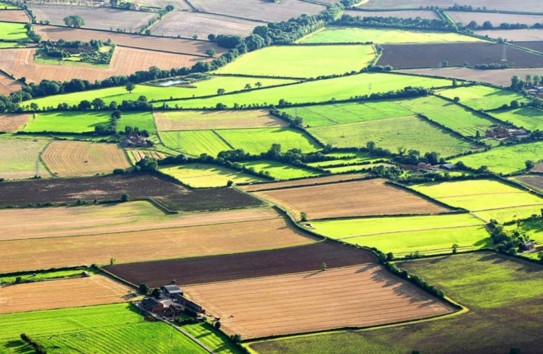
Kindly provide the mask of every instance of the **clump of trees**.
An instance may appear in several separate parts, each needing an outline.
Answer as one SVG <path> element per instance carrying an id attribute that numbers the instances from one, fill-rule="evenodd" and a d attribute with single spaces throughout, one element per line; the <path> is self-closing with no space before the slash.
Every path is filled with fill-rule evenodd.
<path id="1" fill-rule="evenodd" d="M 66 26 L 74 28 L 79 28 L 85 25 L 85 22 L 83 18 L 79 16 L 75 15 L 72 15 L 65 17 L 63 20 Z"/>

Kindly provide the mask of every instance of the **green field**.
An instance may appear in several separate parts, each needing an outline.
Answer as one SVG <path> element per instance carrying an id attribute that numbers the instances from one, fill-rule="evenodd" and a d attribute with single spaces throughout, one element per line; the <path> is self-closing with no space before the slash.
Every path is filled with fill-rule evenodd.
<path id="1" fill-rule="evenodd" d="M 276 105 L 282 98 L 290 103 L 327 102 L 333 99 L 349 99 L 356 96 L 399 90 L 409 86 L 430 88 L 435 87 L 443 87 L 452 85 L 452 80 L 441 79 L 413 76 L 378 73 L 364 73 L 350 76 L 321 80 L 311 81 L 293 85 L 221 96 L 216 96 L 210 98 L 167 102 L 170 107 L 177 105 L 184 108 L 192 108 L 215 107 L 219 102 L 231 108 L 235 104 L 244 105 L 255 104 Z"/>
<path id="2" fill-rule="evenodd" d="M 312 225 L 320 234 L 352 244 L 377 248 L 383 252 L 392 252 L 397 256 L 403 256 L 418 251 L 422 254 L 437 254 L 450 253 L 452 244 L 457 244 L 460 250 L 469 250 L 481 248 L 489 245 L 490 239 L 483 222 L 469 214 L 452 214 L 450 215 L 399 217 L 369 218 L 359 218 L 323 221 L 312 221 Z"/>
<path id="3" fill-rule="evenodd" d="M 199 156 L 204 153 L 214 157 L 220 152 L 234 149 L 224 141 L 212 130 L 199 130 L 197 131 L 180 131 L 162 132 L 159 134 L 161 140 L 166 147 L 193 156 Z"/>
<path id="4" fill-rule="evenodd" d="M 415 350 L 425 353 L 508 353 L 511 348 L 520 348 L 516 353 L 538 353 L 541 348 L 540 337 L 543 312 L 540 302 L 540 290 L 543 285 L 542 267 L 491 253 L 475 253 L 405 262 L 399 265 L 441 289 L 451 298 L 468 307 L 470 311 L 460 315 L 417 324 L 408 324 L 380 329 L 353 331 L 343 331 L 324 334 L 301 336 L 265 341 L 252 344 L 251 348 L 263 353 L 325 354 L 335 352 L 348 354 L 363 353 L 382 353 L 399 354 L 410 353 Z"/>
<path id="5" fill-rule="evenodd" d="M 312 127 L 317 127 L 334 125 L 339 124 L 352 123 L 369 120 L 407 116 L 412 115 L 411 111 L 398 105 L 396 101 L 383 101 L 379 102 L 372 102 L 362 103 L 356 102 L 337 104 L 316 105 L 284 109 L 280 110 L 287 113 L 293 117 L 299 117 L 303 119 L 303 124 Z"/>
<path id="6" fill-rule="evenodd" d="M 224 334 L 220 332 L 213 328 L 210 324 L 206 323 L 199 323 L 195 324 L 182 325 L 182 329 L 191 335 L 202 342 L 203 344 L 214 352 L 219 354 L 240 353 L 240 351 L 237 347 L 233 345 L 230 339 Z"/>
<path id="7" fill-rule="evenodd" d="M 436 122 L 467 137 L 475 137 L 478 131 L 483 138 L 486 131 L 495 123 L 490 120 L 446 100 L 438 98 L 434 96 L 428 96 L 411 100 L 407 100 L 397 101 L 398 105 L 416 114 L 423 114 L 431 120 Z"/>
<path id="8" fill-rule="evenodd" d="M 518 224 L 514 224 L 505 228 L 511 231 L 517 230 L 523 233 L 525 233 L 540 246 L 543 244 L 543 219 L 539 218 L 538 219 L 528 220 L 523 221 Z"/>
<path id="9" fill-rule="evenodd" d="M 539 109 L 531 107 L 523 107 L 518 109 L 500 112 L 493 112 L 492 115 L 496 118 L 503 121 L 510 123 L 520 128 L 523 128 L 529 130 L 543 130 L 543 111 Z"/>
<path id="10" fill-rule="evenodd" d="M 157 130 L 155 124 L 153 114 L 149 112 L 123 112 L 120 119 L 117 122 L 117 131 L 124 131 L 126 126 L 135 127 L 139 128 L 141 130 L 147 130 L 151 134 L 156 134 Z"/>
<path id="11" fill-rule="evenodd" d="M 0 156 L 2 156 L 0 166 L 0 178 L 11 179 L 21 179 L 34 177 L 36 173 L 36 163 L 39 167 L 38 172 L 40 176 L 46 177 L 50 176 L 44 166 L 39 160 L 39 156 L 49 142 L 49 140 L 41 139 L 11 139 L 7 138 L 0 138 Z"/>
<path id="12" fill-rule="evenodd" d="M 117 352 L 121 347 L 124 352 L 140 353 L 143 348 L 153 348 L 153 353 L 187 352 L 196 353 L 205 353 L 205 351 L 185 336 L 164 323 L 158 322 L 147 322 L 127 304 L 110 305 L 86 307 L 12 314 L 0 315 L 0 352 L 11 353 L 26 352 L 25 347 L 19 337 L 21 333 L 25 333 L 31 338 L 44 346 L 47 352 L 77 352 L 110 353 Z"/>
<path id="13" fill-rule="evenodd" d="M 414 116 L 372 120 L 364 122 L 338 125 L 331 127 L 326 126 L 313 128 L 307 130 L 325 144 L 329 144 L 335 147 L 365 147 L 368 141 L 373 141 L 379 147 L 388 149 L 396 154 L 399 148 L 419 150 L 423 154 L 427 152 L 436 151 L 442 156 L 451 156 L 472 150 L 470 144 L 451 135 Z M 421 135 L 425 139 L 420 139 Z"/>
<path id="14" fill-rule="evenodd" d="M 351 164 L 370 163 L 377 160 L 384 160 L 381 158 L 377 158 L 366 153 L 360 152 L 352 153 L 338 153 L 324 154 L 327 156 L 333 156 L 340 157 L 340 159 L 324 161 L 309 163 L 306 165 L 313 167 L 333 167 L 339 165 L 347 164 Z"/>
<path id="15" fill-rule="evenodd" d="M 439 95 L 451 99 L 457 97 L 461 100 L 459 102 L 474 109 L 481 110 L 489 110 L 499 108 L 505 104 L 509 105 L 511 101 L 516 100 L 520 102 L 528 102 L 528 100 L 521 95 L 512 91 L 494 88 L 488 86 L 476 85 L 474 86 L 462 87 L 440 90 L 435 93 Z"/>
<path id="16" fill-rule="evenodd" d="M 482 166 L 487 166 L 490 171 L 495 173 L 508 174 L 525 171 L 526 167 L 525 162 L 529 160 L 535 163 L 543 159 L 543 142 L 534 142 L 509 146 L 500 146 L 484 152 L 466 156 L 459 157 L 452 160 L 453 163 L 461 161 L 467 166 L 476 169 Z"/>
<path id="17" fill-rule="evenodd" d="M 0 284 L 5 283 L 14 283 L 19 276 L 23 282 L 31 282 L 62 278 L 75 277 L 79 276 L 84 271 L 92 274 L 95 272 L 89 268 L 83 268 L 81 269 L 63 270 L 46 272 L 32 273 L 28 273 L 11 276 L 0 276 Z"/>
<path id="18" fill-rule="evenodd" d="M 18 7 L 14 5 L 9 3 L 3 2 L 0 1 L 0 10 L 11 10 L 18 9 Z"/>
<path id="19" fill-rule="evenodd" d="M 17 48 L 24 48 L 25 46 L 24 44 L 20 44 L 16 42 L 0 42 L 0 49 Z"/>
<path id="20" fill-rule="evenodd" d="M 311 170 L 300 167 L 285 164 L 274 161 L 256 160 L 258 161 L 245 162 L 242 164 L 248 168 L 252 168 L 256 172 L 261 172 L 268 173 L 270 177 L 279 180 L 287 180 L 291 179 L 308 177 L 319 176 L 320 174 Z"/>
<path id="21" fill-rule="evenodd" d="M 306 152 L 316 151 L 320 148 L 318 144 L 304 134 L 296 130 L 288 128 L 254 128 L 250 129 L 233 129 L 215 130 L 215 132 L 223 138 L 230 145 L 238 149 L 242 149 L 246 152 L 254 155 L 268 151 L 273 144 L 280 144 L 283 152 L 296 148 Z"/>
<path id="22" fill-rule="evenodd" d="M 0 39 L 7 41 L 27 41 L 29 38 L 27 34 L 27 30 L 25 28 L 25 23 L 16 23 L 0 22 Z"/>
<path id="23" fill-rule="evenodd" d="M 26 132 L 48 132 L 71 133 L 84 133 L 93 132 L 96 126 L 101 125 L 108 124 L 110 117 L 110 112 L 44 112 L 37 114 L 35 119 L 29 121 L 29 122 L 24 130 Z"/>
<path id="24" fill-rule="evenodd" d="M 220 74 L 238 74 L 258 76 L 266 76 L 304 78 L 315 77 L 326 75 L 338 75 L 353 71 L 358 71 L 368 66 L 375 59 L 375 52 L 372 46 L 366 45 L 336 45 L 334 46 L 278 46 L 268 47 L 245 54 L 231 63 L 216 71 Z"/>
<path id="25" fill-rule="evenodd" d="M 522 190 L 494 180 L 468 180 L 466 181 L 461 181 L 416 185 L 410 187 L 413 189 L 451 206 L 463 208 L 473 212 L 488 221 L 493 218 L 501 222 L 503 222 L 530 217 L 536 209 L 538 215 L 543 204 L 543 199 Z"/>
<path id="26" fill-rule="evenodd" d="M 221 166 L 205 164 L 186 164 L 188 165 L 166 167 L 160 169 L 161 172 L 169 175 L 177 179 L 185 184 L 195 188 L 217 187 L 221 187 L 226 185 L 228 181 L 232 181 L 237 184 L 244 183 L 253 183 L 265 181 L 264 179 L 253 176 Z"/>
<path id="27" fill-rule="evenodd" d="M 366 28 L 346 27 L 329 27 L 322 31 L 318 31 L 300 40 L 301 43 L 366 43 L 371 42 L 381 44 L 427 43 L 471 42 L 482 41 L 479 39 L 455 33 L 418 31 L 411 30 Z"/>
<path id="28" fill-rule="evenodd" d="M 226 76 L 212 76 L 208 79 L 196 82 L 189 87 L 176 86 L 164 87 L 145 85 L 136 85 L 135 89 L 130 93 L 123 87 L 115 87 L 51 96 L 23 102 L 21 106 L 27 106 L 32 102 L 37 103 L 39 107 L 46 107 L 50 106 L 55 107 L 60 103 L 67 103 L 71 105 L 77 104 L 83 100 L 89 100 L 89 97 L 96 98 L 102 98 L 108 105 L 112 100 L 120 104 L 124 100 L 137 100 L 141 95 L 146 96 L 149 101 L 154 100 L 160 100 L 197 97 L 213 95 L 217 95 L 217 91 L 220 87 L 225 90 L 225 93 L 244 90 L 245 86 L 249 83 L 255 89 L 257 81 L 261 83 L 263 87 L 277 85 L 294 82 L 293 80 L 281 79 L 257 78 L 253 78 Z"/>

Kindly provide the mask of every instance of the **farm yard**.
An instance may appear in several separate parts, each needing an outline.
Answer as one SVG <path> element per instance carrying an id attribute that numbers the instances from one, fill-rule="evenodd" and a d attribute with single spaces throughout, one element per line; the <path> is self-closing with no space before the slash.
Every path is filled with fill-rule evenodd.
<path id="1" fill-rule="evenodd" d="M 90 306 L 128 301 L 133 297 L 131 289 L 104 276 L 98 275 L 93 275 L 89 278 L 84 277 L 22 284 L 19 284 L 3 287 L 1 297 L 3 306 L 0 309 L 0 314 L 16 312 L 23 312 L 82 306 Z"/>
<path id="2" fill-rule="evenodd" d="M 320 45 L 318 46 L 284 46 L 270 47 L 244 55 L 234 62 L 218 70 L 218 74 L 239 74 L 257 76 L 267 76 L 304 78 L 331 75 L 337 75 L 353 71 L 359 71 L 370 64 L 375 59 L 375 52 L 373 46 L 339 45 L 328 46 Z M 316 62 L 314 58 L 320 58 Z"/>
<path id="3" fill-rule="evenodd" d="M 412 285 L 389 275 L 381 266 L 374 264 L 365 264 L 331 269 L 323 272 L 318 270 L 291 274 L 187 286 L 186 291 L 199 302 L 211 309 L 214 316 L 224 318 L 223 325 L 226 329 L 226 333 L 239 333 L 247 339 L 303 332 L 313 332 L 339 327 L 362 327 L 386 323 L 393 323 L 418 318 L 439 316 L 454 311 L 451 307 L 429 296 Z M 306 298 L 308 293 L 312 294 L 311 299 Z"/>
<path id="4" fill-rule="evenodd" d="M 314 43 L 366 43 L 371 42 L 381 44 L 412 43 L 437 43 L 460 42 L 479 42 L 480 40 L 472 37 L 451 33 L 432 32 L 389 29 L 374 29 L 347 27 L 329 27 L 322 31 L 316 32 L 302 39 L 300 42 L 305 44 Z"/>
<path id="5" fill-rule="evenodd" d="M 82 351 L 91 348 L 101 353 L 116 351 L 120 348 L 136 352 L 143 347 L 152 347 L 161 352 L 175 351 L 179 352 L 206 353 L 206 351 L 180 332 L 161 322 L 147 322 L 143 317 L 133 310 L 129 304 L 106 305 L 31 312 L 20 314 L 6 314 L 0 316 L 0 324 L 4 330 L 0 335 L 0 349 L 26 351 L 28 345 L 19 338 L 22 331 L 38 341 L 50 351 L 63 350 L 77 350 Z"/>
<path id="6" fill-rule="evenodd" d="M 53 175 L 64 176 L 78 176 L 93 175 L 103 173 L 109 173 L 117 168 L 126 168 L 130 167 L 126 154 L 114 144 L 107 144 L 87 142 L 65 141 L 52 141 L 43 152 L 42 158 L 44 162 Z"/>
<path id="7" fill-rule="evenodd" d="M 283 207 L 296 217 L 302 212 L 306 213 L 309 220 L 328 218 L 375 215 L 414 214 L 434 214 L 448 212 L 447 208 L 431 202 L 392 185 L 387 185 L 385 180 L 377 179 L 335 183 L 323 185 L 294 187 L 288 187 L 284 189 L 276 189 L 254 193 L 258 196 Z"/>
<path id="8" fill-rule="evenodd" d="M 513 345 L 529 352 L 539 352 L 540 345 L 537 336 L 541 327 L 539 319 L 541 309 L 538 303 L 537 290 L 541 283 L 540 273 L 542 268 L 538 265 L 492 253 L 474 253 L 454 256 L 448 256 L 400 263 L 399 266 L 423 278 L 442 289 L 452 298 L 470 309 L 468 313 L 423 323 L 403 325 L 377 329 L 354 331 L 336 331 L 332 333 L 277 339 L 269 341 L 259 341 L 249 344 L 252 349 L 265 353 L 327 353 L 338 350 L 345 353 L 357 353 L 362 347 L 371 352 L 405 353 L 415 347 L 425 352 L 456 352 L 458 343 L 450 342 L 449 338 L 458 337 L 458 330 L 462 329 L 461 342 L 478 353 L 496 353 Z M 472 271 L 474 266 L 478 268 L 477 272 Z M 488 291 L 492 292 L 493 296 L 488 296 Z M 510 326 L 512 320 L 516 325 Z M 492 316 L 492 322 L 487 319 Z"/>
<path id="9" fill-rule="evenodd" d="M 427 68 L 444 67 L 442 66 L 458 67 L 467 66 L 472 67 L 482 64 L 492 64 L 501 63 L 504 53 L 504 46 L 496 43 L 453 43 L 441 44 L 413 44 L 409 45 L 397 44 L 387 44 L 383 45 L 383 54 L 377 62 L 378 65 L 389 65 L 396 69 Z M 507 66 L 514 68 L 522 68 L 543 67 L 543 57 L 523 50 L 511 47 L 506 48 Z"/>

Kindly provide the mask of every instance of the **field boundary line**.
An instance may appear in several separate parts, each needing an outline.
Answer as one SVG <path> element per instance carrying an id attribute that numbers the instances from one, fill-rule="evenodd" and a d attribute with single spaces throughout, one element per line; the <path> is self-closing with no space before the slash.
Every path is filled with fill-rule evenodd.
<path id="1" fill-rule="evenodd" d="M 214 15 L 223 17 L 230 18 L 252 22 L 255 22 L 264 24 L 268 24 L 269 22 L 263 20 L 243 17 L 218 13 L 206 11 L 202 11 L 196 8 L 196 12 L 204 14 Z M 185 1 L 189 2 L 186 0 L 185 0 Z"/>
<path id="2" fill-rule="evenodd" d="M 306 187 L 314 187 L 324 185 L 334 184 L 341 183 L 357 181 L 361 181 L 375 179 L 379 177 L 369 176 L 362 176 L 358 177 L 355 177 L 348 179 L 337 181 L 326 182 L 301 185 L 297 185 L 281 187 L 275 187 L 267 188 L 251 191 L 246 191 L 249 193 L 261 192 L 277 190 L 288 189 L 292 189 Z M 292 181 L 296 181 L 309 180 L 312 178 L 303 178 L 299 179 L 293 179 L 285 182 Z M 269 184 L 275 182 L 265 182 L 261 184 Z M 258 186 L 258 184 L 253 184 L 253 186 Z M 284 181 L 279 181 L 276 183 L 280 183 Z M 312 177 L 315 178 L 322 178 L 320 177 Z"/>
<path id="3" fill-rule="evenodd" d="M 223 141 L 225 144 L 233 150 L 235 150 L 235 147 L 231 145 L 228 141 L 217 132 L 216 129 L 212 129 L 213 134 L 219 138 L 219 140 Z"/>
<path id="4" fill-rule="evenodd" d="M 469 228 L 477 226 L 481 226 L 483 227 L 486 225 L 482 224 L 472 224 L 474 225 L 453 226 L 443 227 L 439 227 L 423 229 L 398 230 L 398 231 L 383 232 L 367 234 L 362 234 L 353 236 L 349 236 L 341 238 L 337 238 L 340 240 L 346 240 L 354 238 L 377 236 L 380 235 L 389 234 L 406 233 L 410 232 L 431 231 L 435 231 L 451 229 Z"/>
<path id="5" fill-rule="evenodd" d="M 43 158 L 43 155 L 45 151 L 49 146 L 49 145 L 53 143 L 54 140 L 51 140 L 45 145 L 43 149 L 39 152 L 37 162 L 42 164 L 51 177 L 56 177 L 56 176 L 51 170 L 49 166 L 48 166 Z"/>

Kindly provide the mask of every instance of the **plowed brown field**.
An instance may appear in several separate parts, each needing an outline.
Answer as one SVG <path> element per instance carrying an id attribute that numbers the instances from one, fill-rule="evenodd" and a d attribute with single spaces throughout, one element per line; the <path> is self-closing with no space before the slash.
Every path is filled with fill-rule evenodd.
<path id="1" fill-rule="evenodd" d="M 248 192 L 262 191 L 266 190 L 279 189 L 291 187 L 308 186 L 317 185 L 336 182 L 353 180 L 363 178 L 365 174 L 357 173 L 347 174 L 335 175 L 323 177 L 309 178 L 298 180 L 280 182 L 268 183 L 255 184 L 251 185 L 242 186 L 238 187 Z"/>
<path id="2" fill-rule="evenodd" d="M 5 114 L 0 116 L 0 132 L 11 132 L 15 131 L 30 119 L 30 115 L 26 114 Z"/>
<path id="3" fill-rule="evenodd" d="M 68 81 L 74 78 L 85 79 L 91 81 L 100 80 L 117 75 L 129 75 L 141 70 L 148 70 L 151 66 L 155 66 L 161 69 L 168 70 L 173 68 L 190 67 L 199 61 L 208 60 L 204 58 L 179 54 L 167 53 L 117 46 L 108 68 L 102 68 L 84 65 L 73 65 L 38 64 L 34 63 L 35 48 L 2 49 L 2 59 L 0 62 L 0 69 L 12 75 L 17 78 L 25 77 L 28 82 L 39 82 L 44 79 L 63 81 Z"/>
<path id="4" fill-rule="evenodd" d="M 16 22 L 20 22 L 25 23 L 30 21 L 28 17 L 24 11 L 20 10 L 4 10 L 0 11 L 0 21 Z"/>
<path id="5" fill-rule="evenodd" d="M 43 161 L 49 168 L 53 174 L 63 176 L 92 175 L 99 173 L 110 173 L 116 168 L 128 168 L 130 165 L 124 152 L 113 144 L 107 144 L 73 141 L 54 141 L 47 146 L 42 155 Z"/>
<path id="6" fill-rule="evenodd" d="M 0 248 L 4 251 L 0 260 L 0 269 L 4 272 L 25 271 L 86 264 L 109 264 L 111 258 L 115 258 L 117 263 L 138 262 L 229 253 L 236 253 L 314 243 L 314 239 L 290 228 L 283 218 L 224 224 L 204 225 L 131 232 L 123 232 L 99 235 L 0 241 Z M 171 276 L 167 281 L 171 281 Z"/>
<path id="7" fill-rule="evenodd" d="M 254 194 L 284 207 L 296 217 L 302 212 L 307 213 L 310 219 L 316 219 L 340 217 L 375 215 L 422 214 L 444 213 L 449 210 L 416 195 L 393 186 L 385 184 L 385 180 L 379 179 L 368 180 L 345 182 L 316 186 L 311 186 L 256 192 Z"/>
<path id="8" fill-rule="evenodd" d="M 221 329 L 230 334 L 240 334 L 242 338 L 247 339 L 348 327 L 364 327 L 442 315 L 454 311 L 451 307 L 430 296 L 414 286 L 391 275 L 378 264 L 365 264 L 333 269 L 242 280 L 187 286 L 183 289 L 198 303 L 214 316 L 221 318 Z"/>
<path id="9" fill-rule="evenodd" d="M 158 131 L 200 130 L 211 129 L 225 129 L 248 128 L 271 127 L 287 127 L 287 123 L 270 115 L 267 111 L 261 110 L 253 110 L 249 111 L 233 111 L 229 112 L 223 111 L 187 111 L 165 112 L 156 112 L 155 117 Z"/>
<path id="10" fill-rule="evenodd" d="M 20 284 L 0 287 L 0 313 L 8 313 L 43 310 L 83 306 L 88 306 L 123 302 L 131 299 L 133 290 L 121 284 L 101 275 L 94 275 L 87 278 L 76 278 Z"/>
<path id="11" fill-rule="evenodd" d="M 110 39 L 114 44 L 123 46 L 151 50 L 163 51 L 206 56 L 205 51 L 208 49 L 215 49 L 218 55 L 226 51 L 211 42 L 205 41 L 198 41 L 185 39 L 169 38 L 152 37 L 135 34 L 117 33 L 102 31 L 61 27 L 39 25 L 35 27 L 37 32 L 44 39 L 56 41 L 60 39 L 71 41 L 77 40 L 88 41 L 95 39 L 106 41 Z"/>
<path id="12" fill-rule="evenodd" d="M 0 73 L 0 94 L 5 95 L 9 95 L 10 93 L 18 91 L 22 89 L 22 84 L 14 80 L 8 76 L 1 72 Z M 5 50 L 1 50 L 3 54 Z"/>

